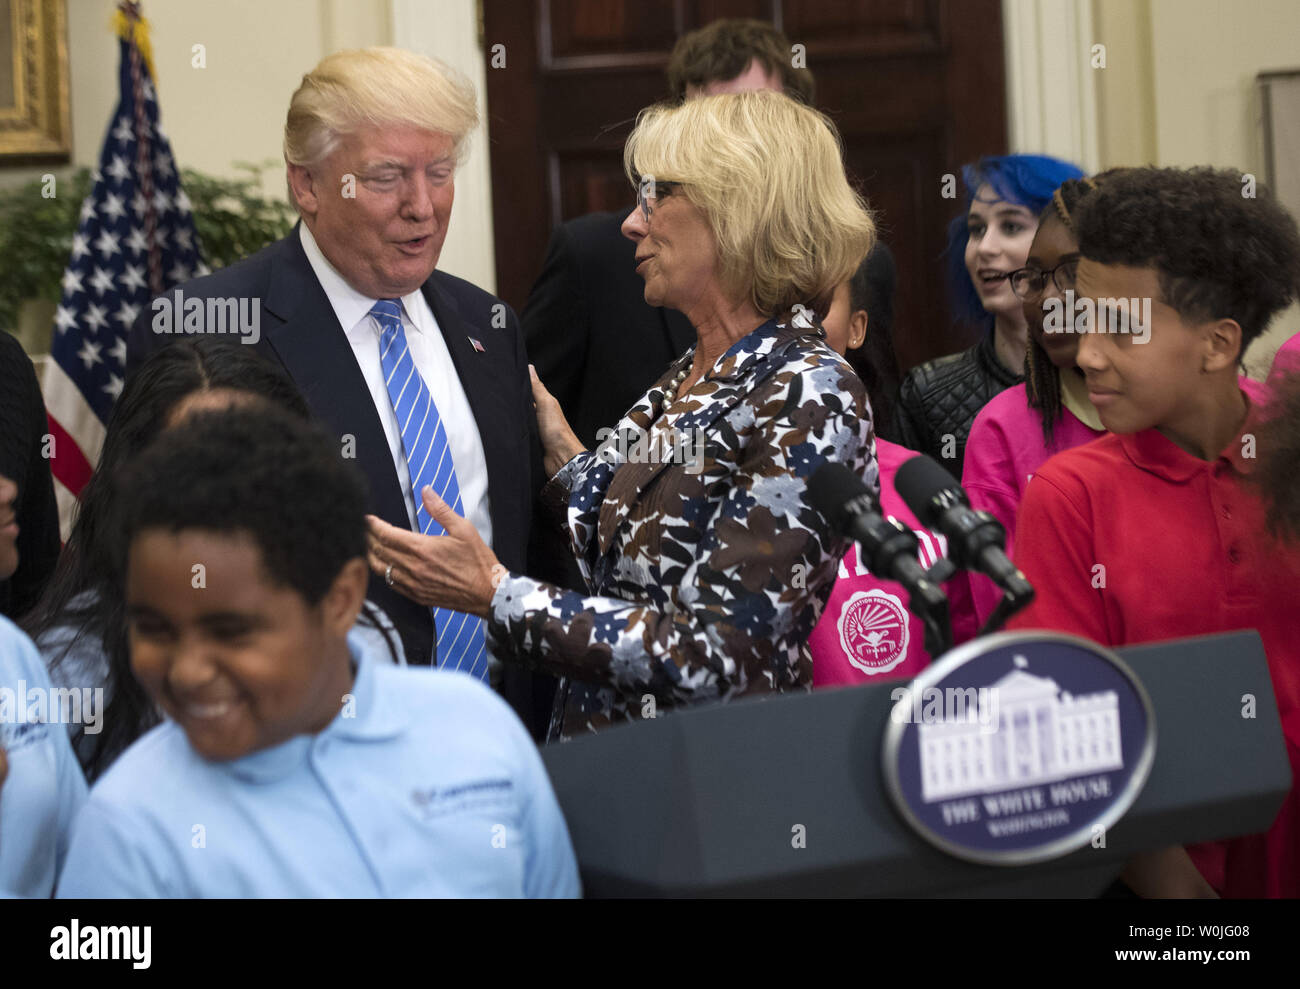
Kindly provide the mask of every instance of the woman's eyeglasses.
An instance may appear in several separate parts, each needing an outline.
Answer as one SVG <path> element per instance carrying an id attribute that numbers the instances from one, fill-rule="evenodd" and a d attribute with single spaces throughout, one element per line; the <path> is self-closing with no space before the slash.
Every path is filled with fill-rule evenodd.
<path id="1" fill-rule="evenodd" d="M 638 205 L 648 223 L 653 213 L 653 205 L 659 196 L 671 193 L 680 186 L 680 182 L 660 180 L 647 176 L 639 180 L 637 184 Z"/>
<path id="2" fill-rule="evenodd" d="M 1053 268 L 1046 271 L 1033 267 L 1026 267 L 1015 270 L 1008 276 L 1014 295 L 1023 300 L 1033 299 L 1041 296 L 1050 277 L 1056 288 L 1062 293 L 1074 289 L 1079 259 L 1075 257 L 1062 262 Z"/>

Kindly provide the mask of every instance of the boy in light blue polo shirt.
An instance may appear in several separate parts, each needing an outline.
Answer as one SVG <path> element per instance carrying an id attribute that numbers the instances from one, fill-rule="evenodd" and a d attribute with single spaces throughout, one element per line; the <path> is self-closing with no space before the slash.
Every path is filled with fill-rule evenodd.
<path id="1" fill-rule="evenodd" d="M 123 482 L 128 621 L 133 672 L 170 718 L 130 747 L 96 785 L 77 820 L 57 894 L 62 897 L 557 897 L 579 895 L 578 873 L 568 834 L 537 750 L 509 707 L 479 681 L 463 674 L 384 665 L 351 630 L 366 591 L 364 496 L 358 477 L 322 432 L 266 407 L 203 414 L 167 433 L 137 460 Z"/>

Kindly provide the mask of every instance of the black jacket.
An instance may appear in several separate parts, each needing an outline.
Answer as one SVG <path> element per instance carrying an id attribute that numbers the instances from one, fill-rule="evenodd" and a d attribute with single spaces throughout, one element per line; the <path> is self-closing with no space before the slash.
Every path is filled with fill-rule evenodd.
<path id="1" fill-rule="evenodd" d="M 925 362 L 908 372 L 900 389 L 896 415 L 896 429 L 899 444 L 936 458 L 960 481 L 964 458 L 964 450 L 974 418 L 987 402 L 1003 390 L 1023 381 L 1023 376 L 1012 373 L 997 358 L 991 329 L 972 347 L 962 352 Z"/>
<path id="2" fill-rule="evenodd" d="M 623 236 L 619 228 L 628 211 L 588 214 L 558 226 L 550 238 L 545 263 L 521 315 L 528 355 L 545 387 L 557 398 L 575 434 L 589 449 L 595 447 L 601 427 L 614 427 L 679 355 L 696 342 L 695 330 L 681 313 L 644 302 L 644 282 L 635 270 L 635 243 Z"/>
<path id="3" fill-rule="evenodd" d="M 0 330 L 0 474 L 18 484 L 18 499 L 14 508 L 19 527 L 17 546 L 19 557 L 18 569 L 9 580 L 0 580 L 0 612 L 15 620 L 35 605 L 55 567 L 61 544 L 58 513 L 49 462 L 45 455 L 45 437 L 48 431 L 46 411 L 32 362 L 16 338 Z"/>
<path id="4" fill-rule="evenodd" d="M 234 265 L 180 286 L 186 298 L 253 298 L 261 301 L 259 352 L 281 364 L 297 384 L 313 413 L 337 436 L 353 435 L 356 461 L 368 483 L 368 512 L 394 525 L 409 529 L 405 499 L 378 413 L 344 331 L 310 265 L 295 227 L 287 237 Z M 516 573 L 528 572 L 527 557 L 534 496 L 544 480 L 522 335 L 516 315 L 497 298 L 462 279 L 437 271 L 421 287 L 442 333 L 479 429 L 487 467 L 494 551 L 503 566 Z M 382 578 L 372 574 L 367 595 L 389 615 L 401 634 L 408 662 L 428 665 L 436 649 L 431 610 L 387 588 Z M 537 738 L 544 730 L 555 680 L 506 664 L 502 691 Z M 145 307 L 128 336 L 128 375 L 152 352 L 177 337 L 153 333 L 151 307 Z"/>

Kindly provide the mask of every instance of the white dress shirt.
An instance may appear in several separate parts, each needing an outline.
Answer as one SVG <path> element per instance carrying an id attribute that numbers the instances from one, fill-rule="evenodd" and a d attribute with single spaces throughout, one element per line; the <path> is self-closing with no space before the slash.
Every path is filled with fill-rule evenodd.
<path id="1" fill-rule="evenodd" d="M 402 297 L 402 321 L 409 352 L 437 407 L 445 431 L 458 481 L 465 517 L 472 522 L 489 548 L 492 540 L 486 460 L 476 421 L 436 320 L 420 288 Z M 411 527 L 416 532 L 416 504 L 398 422 L 385 382 L 380 356 L 380 326 L 369 312 L 377 300 L 357 292 L 326 259 L 304 222 L 299 226 L 301 242 L 309 262 L 346 335 L 384 429 L 393 463 L 402 487 Z"/>

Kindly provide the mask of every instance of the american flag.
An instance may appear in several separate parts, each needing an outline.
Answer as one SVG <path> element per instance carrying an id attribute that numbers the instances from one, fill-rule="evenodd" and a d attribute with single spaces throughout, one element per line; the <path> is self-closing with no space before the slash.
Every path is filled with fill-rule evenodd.
<path id="1" fill-rule="evenodd" d="M 90 195 L 84 200 L 56 313 L 51 355 L 43 371 L 43 388 L 53 443 L 51 463 L 60 507 L 61 528 L 66 539 L 76 500 L 98 458 L 111 408 L 123 386 L 126 357 L 126 335 L 133 321 L 152 297 L 187 279 L 206 273 L 189 201 L 182 188 L 168 140 L 159 126 L 159 111 L 149 65 L 147 40 L 137 4 L 123 3 L 118 20 L 120 45 L 119 101 L 102 148 Z"/>

